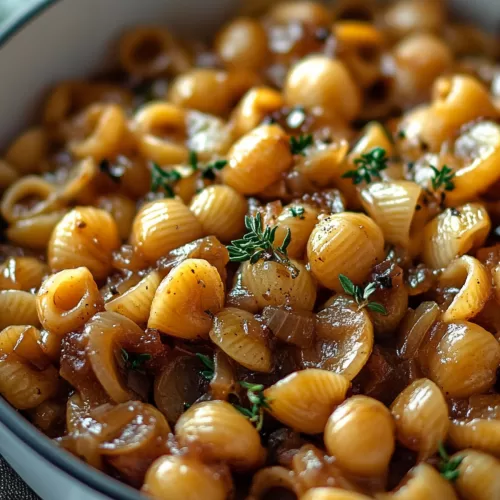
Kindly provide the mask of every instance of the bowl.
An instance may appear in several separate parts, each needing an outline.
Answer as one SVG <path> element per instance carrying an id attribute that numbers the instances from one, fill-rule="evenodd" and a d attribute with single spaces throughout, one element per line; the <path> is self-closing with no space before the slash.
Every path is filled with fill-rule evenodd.
<path id="1" fill-rule="evenodd" d="M 27 0 L 0 30 L 0 66 L 2 70 L 0 132 L 0 144 L 5 146 L 11 138 L 36 116 L 35 112 L 45 91 L 54 83 L 65 79 L 82 77 L 93 73 L 105 64 L 114 40 L 126 28 L 141 24 L 165 24 L 181 35 L 194 35 L 198 37 L 208 35 L 239 7 L 240 1 L 236 0 Z M 96 470 L 59 448 L 14 410 L 5 400 L 0 397 L 0 453 L 43 500 L 72 500 L 95 499 L 136 500 L 142 497 L 139 492 Z M 500 26 L 500 3 L 496 0 L 456 0 L 451 2 L 455 10 L 468 20 L 472 19 L 491 30 Z"/>

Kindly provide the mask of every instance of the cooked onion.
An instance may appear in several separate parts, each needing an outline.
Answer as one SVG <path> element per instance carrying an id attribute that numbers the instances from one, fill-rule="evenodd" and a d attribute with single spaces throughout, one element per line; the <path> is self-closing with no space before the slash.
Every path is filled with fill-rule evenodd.
<path id="1" fill-rule="evenodd" d="M 236 382 L 235 373 L 230 358 L 221 350 L 217 350 L 214 359 L 215 370 L 214 371 L 214 375 L 210 383 L 210 387 L 213 399 L 220 400 L 227 400 L 230 393 L 234 392 L 236 389 Z"/>
<path id="2" fill-rule="evenodd" d="M 314 314 L 307 311 L 295 311 L 289 308 L 285 307 L 266 306 L 262 313 L 263 322 L 271 331 L 275 337 L 284 342 L 290 343 L 302 348 L 310 347 L 313 341 L 315 324 Z"/>

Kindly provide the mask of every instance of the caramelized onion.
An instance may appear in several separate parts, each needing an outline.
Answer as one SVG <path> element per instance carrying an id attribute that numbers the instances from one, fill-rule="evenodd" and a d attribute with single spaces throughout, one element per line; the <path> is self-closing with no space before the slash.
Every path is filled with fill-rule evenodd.
<path id="1" fill-rule="evenodd" d="M 262 313 L 263 322 L 271 331 L 275 337 L 284 342 L 290 343 L 302 348 L 306 348 L 311 346 L 313 341 L 315 324 L 314 314 L 310 312 L 306 311 L 293 310 L 286 307 L 266 306 Z"/>
<path id="2" fill-rule="evenodd" d="M 229 395 L 236 390 L 236 376 L 230 358 L 221 350 L 217 350 L 214 359 L 214 375 L 210 383 L 210 387 L 213 399 L 220 400 L 227 400 Z"/>

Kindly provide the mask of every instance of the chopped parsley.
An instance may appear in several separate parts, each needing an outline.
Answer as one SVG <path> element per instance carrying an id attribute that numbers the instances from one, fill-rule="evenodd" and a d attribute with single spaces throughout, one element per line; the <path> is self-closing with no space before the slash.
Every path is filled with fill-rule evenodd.
<path id="1" fill-rule="evenodd" d="M 300 155 L 305 156 L 305 150 L 313 144 L 313 137 L 310 133 L 306 135 L 301 135 L 298 137 L 290 137 L 290 147 L 292 155 Z"/>
<path id="2" fill-rule="evenodd" d="M 301 206 L 294 206 L 290 208 L 290 212 L 294 218 L 304 219 L 304 215 L 305 211 L 303 207 Z"/>
<path id="3" fill-rule="evenodd" d="M 463 456 L 458 456 L 454 458 L 450 458 L 450 457 L 446 451 L 442 442 L 440 442 L 438 448 L 439 455 L 441 460 L 438 466 L 440 472 L 443 477 L 447 480 L 451 482 L 455 482 L 458 478 L 460 473 L 458 469 L 464 458 Z"/>

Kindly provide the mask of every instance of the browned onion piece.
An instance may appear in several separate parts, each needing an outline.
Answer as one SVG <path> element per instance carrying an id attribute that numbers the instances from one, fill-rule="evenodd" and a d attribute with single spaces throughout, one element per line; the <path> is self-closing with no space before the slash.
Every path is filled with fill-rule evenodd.
<path id="1" fill-rule="evenodd" d="M 169 252 L 166 256 L 160 259 L 157 264 L 159 272 L 165 275 L 172 269 L 185 260 L 190 258 L 206 260 L 218 270 L 223 282 L 226 280 L 226 266 L 229 261 L 229 255 L 225 246 L 214 236 L 209 236 L 194 241 Z"/>
<path id="2" fill-rule="evenodd" d="M 185 405 L 189 405 L 193 403 L 204 394 L 205 383 L 201 380 L 200 371 L 203 370 L 203 366 L 199 359 L 193 356 L 185 355 L 175 357 L 160 374 L 155 377 L 154 386 L 154 400 L 157 407 L 167 419 L 170 425 L 174 426 L 179 417 L 185 410 Z"/>
<path id="3" fill-rule="evenodd" d="M 227 400 L 229 395 L 236 390 L 236 376 L 230 358 L 221 350 L 217 350 L 214 359 L 215 370 L 214 371 L 214 375 L 210 383 L 210 387 L 213 399 L 220 400 Z"/>
<path id="4" fill-rule="evenodd" d="M 467 419 L 474 419 L 478 418 L 485 419 L 500 419 L 500 394 L 487 394 L 483 395 L 475 395 L 470 397 L 468 402 Z"/>
<path id="5" fill-rule="evenodd" d="M 270 494 L 276 488 L 287 490 L 295 495 L 296 493 L 296 481 L 295 474 L 290 470 L 280 466 L 274 466 L 261 469 L 253 476 L 251 488 L 247 500 L 261 500 L 267 498 L 266 494 Z"/>
<path id="6" fill-rule="evenodd" d="M 415 311 L 410 309 L 407 314 L 401 325 L 398 343 L 398 355 L 403 359 L 412 359 L 416 357 L 421 346 L 427 334 L 433 323 L 437 320 L 441 313 L 440 309 L 435 302 L 422 302 Z"/>
<path id="7" fill-rule="evenodd" d="M 313 341 L 315 324 L 314 314 L 307 311 L 295 311 L 289 308 L 285 307 L 266 306 L 262 313 L 263 322 L 270 329 L 274 336 L 284 342 L 290 343 L 302 348 L 306 348 L 311 346 Z"/>

